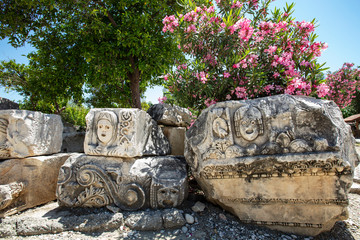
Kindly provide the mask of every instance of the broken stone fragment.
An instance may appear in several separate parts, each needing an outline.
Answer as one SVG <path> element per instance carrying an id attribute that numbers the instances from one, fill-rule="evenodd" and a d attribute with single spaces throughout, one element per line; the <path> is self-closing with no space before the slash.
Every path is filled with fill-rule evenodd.
<path id="1" fill-rule="evenodd" d="M 243 101 L 233 101 L 218 103 L 203 111 L 195 123 L 186 133 L 185 156 L 194 176 L 204 192 L 208 200 L 235 214 L 241 221 L 263 225 L 276 230 L 307 235 L 315 235 L 331 229 L 336 221 L 347 218 L 348 194 L 352 181 L 353 171 L 359 160 L 350 127 L 344 122 L 341 112 L 334 102 L 305 97 L 285 95 L 279 95 L 270 97 Z"/>
<path id="2" fill-rule="evenodd" d="M 57 153 L 61 150 L 63 126 L 60 115 L 51 114 L 44 114 L 40 112 L 21 110 L 0 110 L 0 159 L 21 158 L 32 156 L 47 155 Z"/>
<path id="3" fill-rule="evenodd" d="M 87 155 L 96 155 L 120 157 L 129 157 L 159 155 L 167 155 L 170 151 L 170 146 L 168 141 L 154 120 L 144 111 L 137 109 L 111 109 L 103 108 L 101 109 L 91 109 L 86 117 L 87 127 L 84 144 L 84 150 Z"/>
<path id="4" fill-rule="evenodd" d="M 54 154 L 56 155 L 31 157 L 22 159 L 11 159 L 0 162 L 0 217 L 8 216 L 29 208 L 43 204 L 56 199 L 56 195 L 55 195 L 59 169 L 70 155 L 68 154 Z"/>
<path id="5" fill-rule="evenodd" d="M 173 106 L 168 104 L 156 104 L 152 106 L 151 106 L 147 112 L 158 124 L 169 126 L 186 127 L 190 125 L 191 121 L 191 113 L 188 109 L 184 108 L 174 105 Z"/>
<path id="6" fill-rule="evenodd" d="M 179 206 L 187 196 L 187 176 L 185 160 L 175 157 L 165 156 L 149 157 L 137 159 L 133 158 L 118 158 L 112 157 L 90 156 L 83 154 L 79 154 L 71 157 L 60 169 L 57 190 L 57 198 L 60 205 L 71 207 L 101 207 L 110 205 L 114 205 L 123 210 L 136 210 L 148 207 L 157 208 L 169 208 Z"/>

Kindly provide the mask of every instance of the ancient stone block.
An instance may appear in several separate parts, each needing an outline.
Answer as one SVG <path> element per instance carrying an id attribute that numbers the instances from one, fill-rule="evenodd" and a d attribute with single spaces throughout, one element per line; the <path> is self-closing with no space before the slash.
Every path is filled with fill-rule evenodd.
<path id="1" fill-rule="evenodd" d="M 191 113 L 188 109 L 182 108 L 176 105 L 172 106 L 168 104 L 156 104 L 152 106 L 151 106 L 148 111 L 147 111 L 154 120 L 159 124 L 170 126 L 186 127 L 190 125 L 191 121 Z"/>
<path id="2" fill-rule="evenodd" d="M 153 119 L 144 111 L 137 109 L 91 109 L 86 117 L 87 129 L 85 137 L 84 148 L 85 153 L 89 155 L 97 155 L 121 157 L 131 157 L 151 155 L 167 155 L 170 151 L 170 146 L 168 141 L 164 136 L 161 130 Z"/>
<path id="3" fill-rule="evenodd" d="M 123 210 L 135 210 L 148 207 L 157 208 L 162 208 L 175 207 L 181 204 L 187 195 L 186 164 L 184 159 L 169 156 L 163 157 L 149 157 L 140 159 L 91 156 L 80 154 L 72 157 L 60 168 L 57 192 L 58 204 L 70 207 L 101 207 L 113 204 Z"/>
<path id="4" fill-rule="evenodd" d="M 19 104 L 16 103 L 8 99 L 0 97 L 0 110 L 15 109 L 19 109 Z"/>
<path id="5" fill-rule="evenodd" d="M 46 155 L 52 154 L 60 152 L 62 141 L 62 135 L 63 127 L 60 115 L 48 114 L 44 114 L 40 112 L 21 110 L 0 110 L 0 159 L 23 158 L 31 156 Z"/>
<path id="6" fill-rule="evenodd" d="M 186 134 L 185 156 L 194 176 L 202 188 L 208 200 L 221 206 L 239 217 L 242 221 L 263 225 L 278 230 L 308 235 L 315 235 L 323 231 L 330 230 L 336 221 L 346 219 L 348 201 L 347 194 L 351 185 L 353 169 L 359 160 L 354 147 L 354 140 L 349 126 L 343 121 L 341 112 L 334 102 L 304 97 L 284 95 L 244 101 L 232 101 L 215 104 L 204 111 Z"/>
<path id="7" fill-rule="evenodd" d="M 173 127 L 163 126 L 161 127 L 162 129 L 164 134 L 169 141 L 171 149 L 170 155 L 179 155 L 183 156 L 184 154 L 185 137 L 186 129 L 185 127 Z"/>
<path id="8" fill-rule="evenodd" d="M 35 206 L 43 204 L 56 199 L 55 193 L 59 170 L 69 156 L 69 154 L 57 154 L 49 156 L 40 156 L 21 159 L 11 159 L 0 162 L 0 217 L 4 217 Z"/>

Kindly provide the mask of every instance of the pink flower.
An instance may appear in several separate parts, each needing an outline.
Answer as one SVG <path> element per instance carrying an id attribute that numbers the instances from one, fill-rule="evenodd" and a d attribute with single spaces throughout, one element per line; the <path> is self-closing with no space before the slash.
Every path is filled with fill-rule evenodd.
<path id="1" fill-rule="evenodd" d="M 330 89 L 329 86 L 324 83 L 321 83 L 321 84 L 317 86 L 317 93 L 320 98 L 322 97 L 326 97 L 324 96 L 328 95 Z"/>
<path id="2" fill-rule="evenodd" d="M 164 103 L 167 99 L 167 97 L 165 96 L 163 97 L 159 97 L 158 100 L 160 104 L 164 104 Z"/>
<path id="3" fill-rule="evenodd" d="M 223 75 L 225 79 L 226 78 L 229 78 L 230 77 L 230 73 L 226 72 L 225 71 Z"/>

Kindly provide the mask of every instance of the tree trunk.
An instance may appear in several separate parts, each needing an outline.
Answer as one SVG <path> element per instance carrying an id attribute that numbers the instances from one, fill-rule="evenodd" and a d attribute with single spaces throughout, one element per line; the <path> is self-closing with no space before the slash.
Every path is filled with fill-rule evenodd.
<path id="1" fill-rule="evenodd" d="M 132 68 L 133 71 L 130 73 L 128 73 L 128 75 L 130 82 L 131 95 L 132 103 L 132 107 L 141 109 L 140 92 L 140 72 L 137 66 L 136 65 L 136 58 L 132 56 L 131 55 L 130 60 Z"/>

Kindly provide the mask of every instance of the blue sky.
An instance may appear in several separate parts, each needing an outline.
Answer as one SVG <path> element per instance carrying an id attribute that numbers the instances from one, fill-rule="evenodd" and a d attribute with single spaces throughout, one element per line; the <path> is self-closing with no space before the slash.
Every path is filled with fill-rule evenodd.
<path id="1" fill-rule="evenodd" d="M 282 8 L 288 3 L 295 2 L 295 11 L 293 15 L 297 21 L 311 21 L 314 17 L 318 22 L 318 26 L 315 31 L 319 36 L 317 41 L 326 42 L 329 46 L 328 48 L 319 59 L 319 62 L 326 62 L 326 66 L 330 67 L 330 71 L 334 71 L 340 68 L 344 62 L 354 63 L 356 66 L 360 66 L 360 16 L 359 12 L 360 6 L 360 0 L 348 0 L 344 1 L 326 0 L 295 0 L 291 1 L 281 0 L 276 0 L 271 5 L 270 10 L 275 7 Z M 25 55 L 34 49 L 27 45 L 17 49 L 12 48 L 5 39 L 0 42 L 0 60 L 6 60 L 15 59 L 17 62 L 26 64 L 28 62 L 26 57 L 21 55 Z M 150 101 L 153 103 L 158 103 L 157 99 L 162 96 L 162 87 L 156 87 L 146 92 L 146 101 Z M 4 88 L 0 86 L 0 96 L 15 101 L 21 100 L 21 97 L 15 92 L 6 93 Z"/>

